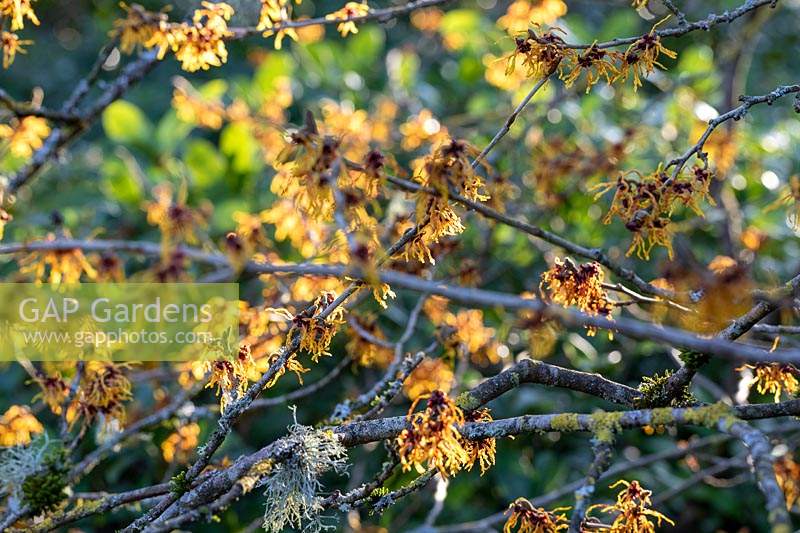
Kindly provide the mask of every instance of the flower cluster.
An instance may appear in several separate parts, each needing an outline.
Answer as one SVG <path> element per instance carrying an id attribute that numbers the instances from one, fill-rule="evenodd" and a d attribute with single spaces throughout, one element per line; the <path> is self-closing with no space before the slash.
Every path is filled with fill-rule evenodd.
<path id="1" fill-rule="evenodd" d="M 153 13 L 136 4 L 132 6 L 123 5 L 127 15 L 125 19 L 117 21 L 113 33 L 119 35 L 122 50 L 129 53 L 138 46 L 157 49 L 158 59 L 163 59 L 167 51 L 172 51 L 181 63 L 184 70 L 191 72 L 208 69 L 212 66 L 220 66 L 227 61 L 227 50 L 223 41 L 233 35 L 227 24 L 234 12 L 231 6 L 223 2 L 215 3 L 203 1 L 202 7 L 194 11 L 191 22 L 181 23 L 170 22 L 164 13 Z"/>
<path id="2" fill-rule="evenodd" d="M 0 48 L 2 48 L 3 62 L 3 68 L 8 68 L 13 62 L 17 53 L 25 53 L 23 46 L 31 44 L 33 41 L 20 39 L 18 35 L 14 32 L 24 28 L 25 18 L 35 25 L 39 25 L 39 21 L 32 7 L 32 3 L 36 0 L 0 0 L 0 29 Z M 9 27 L 11 31 L 4 31 L 6 20 L 10 21 Z"/>
<path id="3" fill-rule="evenodd" d="M 223 412 L 229 404 L 243 395 L 248 387 L 248 377 L 253 366 L 254 362 L 249 345 L 242 344 L 235 357 L 213 361 L 205 361 L 202 365 L 203 371 L 210 374 L 209 380 L 206 387 L 216 387 L 220 398 L 220 407 Z"/>
<path id="4" fill-rule="evenodd" d="M 530 29 L 514 38 L 515 48 L 506 59 L 506 76 L 515 74 L 518 59 L 520 59 L 527 78 L 543 78 L 555 72 L 567 87 L 572 86 L 584 73 L 586 78 L 586 92 L 590 91 L 594 85 L 603 79 L 609 85 L 618 82 L 624 83 L 631 77 L 635 91 L 642 85 L 641 79 L 652 73 L 656 67 L 666 69 L 659 61 L 662 55 L 673 59 L 677 57 L 675 52 L 662 45 L 661 38 L 656 32 L 657 24 L 651 31 L 632 43 L 624 53 L 602 49 L 595 42 L 579 53 L 577 49 L 568 45 L 555 31 L 561 31 L 558 27 L 538 34 L 534 29 Z"/>
<path id="5" fill-rule="evenodd" d="M 374 343 L 370 339 L 385 341 L 387 337 L 377 324 L 375 317 L 368 316 L 355 316 L 351 319 L 356 323 L 351 328 L 350 339 L 346 346 L 346 350 L 351 356 L 358 366 L 387 368 L 393 358 L 393 350 L 388 347 Z"/>
<path id="6" fill-rule="evenodd" d="M 460 234 L 464 229 L 460 218 L 449 201 L 448 196 L 454 193 L 473 201 L 482 202 L 490 198 L 481 192 L 484 182 L 472 166 L 470 158 L 478 155 L 479 151 L 468 142 L 453 139 L 432 149 L 431 154 L 419 162 L 415 178 L 421 185 L 435 189 L 438 194 L 431 194 L 421 191 L 416 194 L 416 206 L 417 232 L 405 250 L 403 256 L 407 261 L 411 256 L 421 262 L 435 263 L 430 247 L 445 237 Z M 488 172 L 490 167 L 482 163 Z"/>
<path id="7" fill-rule="evenodd" d="M 403 384 L 404 391 L 407 397 L 412 400 L 416 400 L 421 397 L 428 395 L 437 390 L 448 392 L 452 388 L 455 378 L 452 365 L 441 359 L 424 359 L 414 370 L 408 377 Z"/>
<path id="8" fill-rule="evenodd" d="M 35 151 L 42 147 L 44 139 L 50 134 L 51 130 L 45 119 L 38 117 L 29 116 L 18 119 L 12 119 L 9 124 L 0 124 L 0 139 L 14 156 L 25 159 L 31 157 Z"/>
<path id="9" fill-rule="evenodd" d="M 357 19 L 366 16 L 369 12 L 369 7 L 366 2 L 355 2 L 351 1 L 346 3 L 344 7 L 325 16 L 326 20 L 343 20 L 336 26 L 343 38 L 350 34 L 358 33 L 356 22 L 350 19 Z"/>
<path id="10" fill-rule="evenodd" d="M 414 413 L 416 406 L 424 397 L 417 398 L 412 404 L 407 416 L 410 426 L 401 432 L 396 441 L 403 471 L 409 471 L 413 466 L 419 474 L 426 472 L 423 463 L 429 468 L 436 468 L 443 478 L 456 474 L 471 460 L 462 444 L 463 440 L 457 428 L 465 423 L 464 413 L 444 392 L 436 390 L 428 396 L 425 410 L 419 413 Z"/>
<path id="11" fill-rule="evenodd" d="M 794 365 L 777 363 L 758 363 L 754 365 L 745 365 L 745 367 L 753 370 L 755 375 L 754 382 L 756 386 L 757 390 L 760 394 L 770 394 L 774 395 L 774 401 L 778 402 L 783 392 L 793 396 L 800 392 L 800 382 L 798 379 L 800 372 Z"/>
<path id="12" fill-rule="evenodd" d="M 197 229 L 205 226 L 210 208 L 203 210 L 193 209 L 186 204 L 188 191 L 185 183 L 181 186 L 176 197 L 169 183 L 163 183 L 152 189 L 156 200 L 145 204 L 148 223 L 159 227 L 162 238 L 162 249 L 165 256 L 181 242 L 197 243 Z"/>
<path id="13" fill-rule="evenodd" d="M 654 519 L 659 526 L 664 522 L 674 526 L 674 522 L 663 514 L 650 508 L 652 504 L 651 499 L 652 492 L 643 488 L 637 481 L 628 482 L 623 479 L 609 486 L 613 489 L 621 485 L 624 489 L 619 492 L 615 503 L 611 505 L 603 504 L 592 505 L 588 512 L 596 509 L 604 513 L 617 514 L 611 526 L 610 530 L 616 533 L 655 533 Z M 594 527 L 590 518 L 584 525 L 587 531 L 605 531 L 608 526 Z"/>
<path id="14" fill-rule="evenodd" d="M 775 460 L 773 467 L 777 482 L 784 494 L 787 509 L 791 509 L 800 499 L 800 465 L 794 459 L 791 454 L 785 454 Z"/>
<path id="15" fill-rule="evenodd" d="M 261 7 L 257 29 L 264 32 L 264 38 L 275 34 L 275 41 L 274 45 L 276 49 L 282 49 L 282 39 L 287 36 L 296 41 L 298 40 L 298 35 L 294 28 L 283 28 L 284 23 L 290 20 L 292 7 L 290 0 L 261 0 Z M 275 31 L 276 26 L 279 28 Z"/>
<path id="16" fill-rule="evenodd" d="M 435 390 L 427 398 L 425 411 L 414 413 L 417 404 L 426 397 L 418 397 L 411 405 L 407 417 L 410 427 L 403 430 L 396 441 L 403 471 L 409 471 L 413 467 L 418 473 L 424 473 L 426 469 L 435 468 L 444 479 L 465 468 L 470 471 L 477 461 L 482 474 L 495 463 L 496 440 L 492 438 L 471 442 L 459 433 L 459 427 L 466 422 L 483 422 L 493 420 L 487 409 L 481 409 L 465 414 L 443 391 Z"/>
<path id="17" fill-rule="evenodd" d="M 649 259 L 650 250 L 657 244 L 666 247 L 671 259 L 672 247 L 671 216 L 676 206 L 681 205 L 689 208 L 699 216 L 703 216 L 699 203 L 704 199 L 713 205 L 714 202 L 709 193 L 711 174 L 707 169 L 695 165 L 688 174 L 680 174 L 672 178 L 659 167 L 656 171 L 649 175 L 643 175 L 636 171 L 621 173 L 616 180 L 600 184 L 594 187 L 598 192 L 595 199 L 612 190 L 615 191 L 611 207 L 602 221 L 608 225 L 615 216 L 623 220 L 627 229 L 633 233 L 633 241 L 627 252 L 628 256 L 635 252 L 639 258 Z"/>
<path id="18" fill-rule="evenodd" d="M 516 530 L 517 533 L 555 533 L 567 529 L 569 525 L 566 515 L 563 513 L 570 508 L 557 508 L 551 511 L 535 507 L 526 498 L 519 498 L 510 504 L 506 513 L 510 513 L 506 521 L 503 529 L 503 533 L 512 533 Z"/>
<path id="19" fill-rule="evenodd" d="M 32 435 L 44 432 L 44 428 L 41 424 L 26 406 L 12 405 L 0 418 L 0 447 L 7 447 L 30 444 Z"/>
<path id="20" fill-rule="evenodd" d="M 471 471 L 475 463 L 478 463 L 482 475 L 487 471 L 495 464 L 496 446 L 496 439 L 492 438 L 473 440 L 466 439 L 462 437 L 461 443 L 469 458 L 464 467 L 469 471 Z M 470 411 L 465 414 L 465 422 L 469 423 L 474 422 L 491 422 L 493 419 L 488 408 L 480 408 L 473 411 Z"/>
<path id="21" fill-rule="evenodd" d="M 317 298 L 312 305 L 294 316 L 288 310 L 275 308 L 269 309 L 290 322 L 291 328 L 286 336 L 286 342 L 290 343 L 296 334 L 300 336 L 300 350 L 310 354 L 313 362 L 317 363 L 321 356 L 331 356 L 328 350 L 339 326 L 343 324 L 344 311 L 340 306 L 325 316 L 321 315 L 336 298 L 335 293 L 324 291 Z"/>
<path id="22" fill-rule="evenodd" d="M 577 265 L 567 258 L 563 260 L 556 258 L 554 265 L 547 271 L 542 274 L 540 289 L 545 292 L 551 301 L 565 307 L 575 306 L 585 313 L 610 318 L 613 307 L 602 286 L 604 278 L 604 274 L 600 264 L 593 262 Z M 593 336 L 596 329 L 590 328 L 588 334 Z"/>
<path id="23" fill-rule="evenodd" d="M 200 426 L 196 423 L 189 423 L 179 427 L 164 440 L 161 445 L 161 449 L 164 460 L 168 463 L 175 461 L 185 463 L 198 445 L 200 432 Z"/>
<path id="24" fill-rule="evenodd" d="M 54 287 L 75 285 L 79 283 L 81 278 L 84 274 L 90 279 L 96 279 L 97 273 L 80 249 L 36 251 L 19 258 L 20 272 L 24 274 L 32 274 L 35 282 L 40 283 L 46 282 Z M 47 241 L 55 241 L 55 235 L 49 235 Z"/>
<path id="25" fill-rule="evenodd" d="M 104 430 L 118 430 L 124 423 L 126 419 L 126 413 L 124 403 L 132 398 L 131 383 L 123 371 L 125 366 L 103 361 L 88 361 L 75 397 L 66 414 L 67 421 L 72 425 L 79 419 L 87 426 L 97 419 L 101 419 Z"/>

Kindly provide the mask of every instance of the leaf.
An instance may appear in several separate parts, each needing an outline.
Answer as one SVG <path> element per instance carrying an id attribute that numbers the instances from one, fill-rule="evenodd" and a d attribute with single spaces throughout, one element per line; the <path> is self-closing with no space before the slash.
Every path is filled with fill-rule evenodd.
<path id="1" fill-rule="evenodd" d="M 208 188 L 220 182 L 227 168 L 227 164 L 224 157 L 219 153 L 214 145 L 208 141 L 203 139 L 195 139 L 188 143 L 184 157 L 184 161 L 191 172 L 194 179 L 194 184 L 203 189 Z"/>
<path id="2" fill-rule="evenodd" d="M 231 159 L 231 166 L 234 171 L 241 173 L 249 173 L 259 171 L 263 166 L 260 156 L 258 143 L 253 137 L 247 124 L 240 122 L 234 122 L 225 127 L 222 132 L 220 138 L 220 148 L 223 153 Z"/>
<path id="3" fill-rule="evenodd" d="M 152 132 L 152 125 L 141 110 L 135 105 L 127 101 L 119 100 L 114 102 L 103 112 L 102 123 L 107 136 L 114 141 L 126 144 L 144 144 L 150 139 Z"/>
<path id="4" fill-rule="evenodd" d="M 143 201 L 143 192 L 141 184 L 130 167 L 124 160 L 117 158 L 109 158 L 102 164 L 102 172 L 103 180 L 101 183 L 101 187 L 106 195 L 116 201 L 133 206 L 137 206 Z"/>

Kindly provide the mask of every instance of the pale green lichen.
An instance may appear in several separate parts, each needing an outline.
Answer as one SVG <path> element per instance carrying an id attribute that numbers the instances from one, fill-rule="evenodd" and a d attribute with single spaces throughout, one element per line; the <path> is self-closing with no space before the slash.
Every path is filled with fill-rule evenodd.
<path id="1" fill-rule="evenodd" d="M 550 424 L 552 431 L 569 432 L 578 431 L 580 428 L 577 414 L 573 413 L 566 413 L 553 416 Z"/>
<path id="2" fill-rule="evenodd" d="M 600 411 L 590 415 L 590 428 L 598 442 L 613 442 L 616 434 L 622 429 L 621 420 L 625 413 L 621 411 L 616 411 L 610 412 Z"/>
<path id="3" fill-rule="evenodd" d="M 737 420 L 730 406 L 722 402 L 718 402 L 711 405 L 684 410 L 683 418 L 686 423 L 712 428 L 718 427 L 721 422 L 723 429 L 729 429 Z"/>
<path id="4" fill-rule="evenodd" d="M 323 509 L 318 494 L 322 488 L 320 477 L 330 470 L 340 475 L 346 472 L 347 450 L 331 430 L 321 430 L 297 424 L 289 427 L 289 434 L 284 441 L 293 451 L 289 458 L 282 462 L 274 464 L 264 479 L 266 506 L 262 528 L 271 533 L 278 533 L 290 528 L 311 532 L 316 532 L 331 527 L 322 523 L 321 513 Z"/>
<path id="5" fill-rule="evenodd" d="M 673 424 L 675 421 L 673 414 L 673 409 L 667 407 L 658 408 L 652 409 L 651 413 L 651 417 L 650 421 L 652 426 L 663 426 Z"/>
<path id="6" fill-rule="evenodd" d="M 468 391 L 462 393 L 456 398 L 455 402 L 457 406 L 463 410 L 468 411 L 472 411 L 478 408 L 483 404 Z"/>
<path id="7" fill-rule="evenodd" d="M 7 506 L 10 511 L 16 512 L 25 504 L 35 515 L 49 509 L 65 498 L 64 490 L 67 485 L 67 477 L 69 466 L 64 448 L 59 441 L 51 441 L 45 433 L 27 445 L 7 448 L 0 455 L 0 486 L 8 493 Z"/>

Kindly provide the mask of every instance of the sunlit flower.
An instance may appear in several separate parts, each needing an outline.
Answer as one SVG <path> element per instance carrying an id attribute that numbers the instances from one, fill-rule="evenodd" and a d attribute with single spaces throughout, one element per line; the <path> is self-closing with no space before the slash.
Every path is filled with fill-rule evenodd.
<path id="1" fill-rule="evenodd" d="M 181 463 L 187 462 L 189 458 L 198 445 L 200 432 L 200 426 L 196 423 L 192 422 L 178 427 L 176 431 L 170 434 L 161 444 L 161 449 L 164 460 L 168 463 L 176 462 Z"/>
<path id="2" fill-rule="evenodd" d="M 96 279 L 97 273 L 88 261 L 81 250 L 77 249 L 44 250 L 31 252 L 19 259 L 20 272 L 24 274 L 32 274 L 35 282 L 40 283 L 46 282 L 55 287 L 62 285 L 68 286 L 78 284 L 84 273 L 88 279 Z M 55 241 L 55 235 L 49 235 L 46 240 Z"/>
<path id="3" fill-rule="evenodd" d="M 415 115 L 409 118 L 409 120 L 399 126 L 398 128 L 402 136 L 401 146 L 404 150 L 411 151 L 417 149 L 425 143 L 437 144 L 445 141 L 449 136 L 448 130 L 434 117 L 430 110 L 423 109 Z"/>
<path id="4" fill-rule="evenodd" d="M 582 73 L 586 73 L 586 92 L 588 93 L 594 85 L 603 79 L 609 84 L 611 83 L 618 73 L 615 63 L 621 59 L 617 52 L 609 52 L 598 48 L 595 43 L 576 58 L 571 70 L 560 76 L 566 87 L 570 87 L 578 80 Z"/>
<path id="5" fill-rule="evenodd" d="M 182 26 L 173 32 L 173 49 L 176 57 L 182 64 L 182 68 L 187 71 L 207 70 L 211 66 L 220 66 L 227 61 L 227 51 L 223 40 L 233 35 L 228 29 L 227 22 L 233 14 L 233 7 L 223 2 L 215 3 L 204 1 L 201 9 L 195 10 L 192 20 L 194 24 Z"/>
<path id="6" fill-rule="evenodd" d="M 514 35 L 526 31 L 532 25 L 551 25 L 559 18 L 565 15 L 568 9 L 566 4 L 561 0 L 516 0 L 508 6 L 506 13 L 497 20 L 497 24 L 502 28 L 506 29 L 509 34 Z"/>
<path id="7" fill-rule="evenodd" d="M 0 0 L 0 18 L 7 17 L 11 20 L 10 29 L 13 31 L 24 28 L 24 19 L 26 18 L 35 25 L 41 24 L 33 10 L 32 5 L 35 0 Z"/>
<path id="8" fill-rule="evenodd" d="M 480 465 L 481 476 L 495 464 L 496 446 L 496 438 L 490 438 L 475 440 L 466 439 L 462 437 L 461 443 L 469 458 L 465 465 L 466 470 L 471 471 L 476 462 Z M 465 414 L 465 422 L 491 422 L 493 419 L 488 408 L 479 408 Z"/>
<path id="9" fill-rule="evenodd" d="M 220 398 L 220 409 L 224 412 L 227 406 L 245 393 L 248 387 L 248 376 L 254 364 L 250 346 L 242 343 L 236 356 L 229 358 L 212 361 L 206 361 L 202 363 L 203 372 L 210 375 L 206 388 L 216 387 L 216 391 Z"/>
<path id="10" fill-rule="evenodd" d="M 474 363 L 483 363 L 486 355 L 484 349 L 494 337 L 496 330 L 484 326 L 482 310 L 466 309 L 454 314 L 449 312 L 444 317 L 444 323 L 453 328 L 454 332 L 447 340 L 447 344 L 453 347 L 457 345 L 463 346 Z M 489 359 L 489 363 L 498 362 Z"/>
<path id="11" fill-rule="evenodd" d="M 592 188 L 599 191 L 594 198 L 598 198 L 611 190 L 615 191 L 611 207 L 602 222 L 609 224 L 615 215 L 625 222 L 625 226 L 634 236 L 626 255 L 636 253 L 640 258 L 648 259 L 653 246 L 660 245 L 667 249 L 669 257 L 672 258 L 672 245 L 671 216 L 676 206 L 682 205 L 690 209 L 699 216 L 704 216 L 699 203 L 704 200 L 714 205 L 709 192 L 711 173 L 706 169 L 694 165 L 688 173 L 682 173 L 673 178 L 663 171 L 660 167 L 650 175 L 643 175 L 637 171 L 620 174 L 617 180 L 599 184 Z"/>
<path id="12" fill-rule="evenodd" d="M 44 139 L 50 134 L 51 130 L 45 119 L 38 117 L 28 116 L 18 120 L 13 118 L 10 124 L 0 124 L 0 140 L 4 141 L 8 146 L 12 154 L 21 158 L 28 158 L 32 156 L 35 151 L 42 147 Z"/>
<path id="13" fill-rule="evenodd" d="M 120 5 L 126 13 L 126 17 L 115 21 L 111 34 L 119 37 L 120 43 L 120 51 L 127 54 L 131 53 L 138 47 L 150 47 L 156 33 L 163 32 L 168 22 L 168 15 L 163 12 L 152 12 L 147 10 L 139 4 L 128 5 L 122 1 Z M 166 39 L 166 35 L 161 38 Z"/>
<path id="14" fill-rule="evenodd" d="M 13 405 L 0 417 L 0 447 L 10 447 L 30 444 L 32 435 L 44 432 L 44 428 L 27 406 Z"/>
<path id="15" fill-rule="evenodd" d="M 291 19 L 291 0 L 261 0 L 261 7 L 257 29 L 264 32 L 262 36 L 267 37 L 275 34 L 275 49 L 281 49 L 283 38 L 288 37 L 296 41 L 298 40 L 298 32 L 293 28 L 281 28 L 283 24 Z M 277 25 L 279 29 L 276 32 L 274 29 Z M 300 4 L 300 0 L 295 3 Z"/>
<path id="16" fill-rule="evenodd" d="M 424 359 L 408 377 L 403 385 L 406 396 L 411 400 L 415 400 L 434 391 L 439 390 L 447 392 L 451 389 L 455 379 L 453 371 L 450 365 L 441 359 Z"/>
<path id="17" fill-rule="evenodd" d="M 3 58 L 2 62 L 3 68 L 9 68 L 13 62 L 17 53 L 21 54 L 25 54 L 26 52 L 23 47 L 32 44 L 33 41 L 20 39 L 17 34 L 5 31 L 0 31 L 0 46 L 2 49 L 2 54 Z"/>
<path id="18" fill-rule="evenodd" d="M 328 350 L 339 326 L 343 324 L 344 311 L 339 305 L 327 317 L 320 316 L 326 308 L 332 304 L 336 297 L 335 293 L 323 292 L 317 298 L 312 306 L 295 315 L 284 309 L 270 309 L 290 322 L 292 326 L 286 337 L 288 344 L 296 333 L 300 335 L 300 350 L 308 352 L 311 356 L 313 361 L 317 362 L 321 356 L 331 356 Z"/>
<path id="19" fill-rule="evenodd" d="M 444 16 L 444 12 L 437 8 L 426 8 L 415 10 L 411 13 L 410 18 L 411 23 L 413 26 L 421 31 L 431 33 L 435 32 L 440 28 L 442 20 Z"/>
<path id="20" fill-rule="evenodd" d="M 393 350 L 387 347 L 371 342 L 369 338 L 363 336 L 362 331 L 373 338 L 383 341 L 386 341 L 386 336 L 377 324 L 375 317 L 364 317 L 356 316 L 351 319 L 357 324 L 351 327 L 350 332 L 350 339 L 345 347 L 347 352 L 357 365 L 367 367 L 376 366 L 380 368 L 386 368 L 392 360 L 394 355 Z"/>
<path id="21" fill-rule="evenodd" d="M 553 302 L 565 307 L 575 306 L 585 313 L 610 318 L 613 307 L 609 301 L 603 286 L 604 274 L 600 265 L 594 262 L 577 265 L 567 258 L 563 260 L 556 258 L 554 265 L 547 271 L 543 273 L 540 287 Z M 590 328 L 587 334 L 594 335 L 596 329 Z"/>
<path id="22" fill-rule="evenodd" d="M 506 74 L 509 75 L 515 72 L 518 58 L 522 59 L 522 66 L 525 70 L 525 75 L 529 78 L 541 78 L 549 75 L 556 70 L 563 59 L 570 59 L 576 55 L 574 50 L 566 47 L 563 39 L 555 34 L 553 30 L 545 32 L 540 35 L 530 28 L 523 36 L 515 37 L 515 50 L 507 57 Z"/>
<path id="23" fill-rule="evenodd" d="M 542 508 L 535 508 L 526 498 L 519 498 L 510 504 L 506 514 L 510 513 L 503 528 L 503 533 L 548 533 L 555 533 L 567 529 L 569 525 L 566 515 L 562 513 L 570 508 L 558 508 L 549 512 Z"/>
<path id="24" fill-rule="evenodd" d="M 754 383 L 757 389 L 760 394 L 770 394 L 774 395 L 774 401 L 778 402 L 783 392 L 793 396 L 800 392 L 800 381 L 797 380 L 800 375 L 800 371 L 791 364 L 771 363 L 758 363 L 754 365 L 745 365 L 745 367 L 753 370 L 755 374 Z"/>
<path id="25" fill-rule="evenodd" d="M 427 399 L 425 410 L 418 413 L 413 412 L 423 396 L 413 402 L 407 416 L 410 426 L 402 431 L 396 441 L 403 471 L 408 471 L 414 468 L 420 474 L 431 468 L 436 468 L 444 479 L 456 473 L 469 463 L 470 457 L 461 444 L 462 438 L 457 428 L 465 423 L 463 411 L 442 391 L 433 391 Z"/>
<path id="26" fill-rule="evenodd" d="M 791 509 L 800 499 L 800 464 L 796 463 L 791 454 L 786 454 L 775 459 L 773 467 L 777 482 L 784 494 L 786 503 L 787 509 Z"/>
<path id="27" fill-rule="evenodd" d="M 366 2 L 353 2 L 351 1 L 346 3 L 344 7 L 325 16 L 326 20 L 345 20 L 337 25 L 337 29 L 344 38 L 351 33 L 358 33 L 356 22 L 347 19 L 355 19 L 363 17 L 368 14 L 370 9 Z"/>
<path id="28" fill-rule="evenodd" d="M 652 504 L 651 499 L 652 492 L 643 488 L 637 481 L 628 482 L 623 479 L 609 486 L 613 489 L 623 484 L 623 490 L 618 494 L 616 502 L 612 505 L 600 504 L 592 505 L 587 512 L 587 517 L 589 512 L 596 509 L 604 513 L 617 514 L 611 526 L 610 531 L 617 533 L 654 533 L 656 524 L 660 527 L 663 521 L 674 526 L 674 522 L 663 514 L 650 508 Z M 583 525 L 589 531 L 606 531 L 606 525 L 601 529 L 593 528 L 591 522 L 587 522 Z"/>
<path id="29" fill-rule="evenodd" d="M 643 85 L 641 79 L 652 73 L 656 67 L 667 70 L 659 61 L 661 54 L 674 60 L 677 56 L 676 52 L 664 47 L 659 36 L 655 32 L 657 24 L 651 31 L 630 45 L 621 60 L 615 80 L 627 81 L 628 77 L 632 77 L 634 90 Z"/>
<path id="30" fill-rule="evenodd" d="M 52 413 L 59 415 L 62 413 L 64 403 L 68 397 L 69 387 L 60 374 L 50 375 L 40 374 L 32 380 L 40 387 L 41 391 L 34 397 L 34 401 L 41 400 L 44 404 L 48 406 Z"/>
<path id="31" fill-rule="evenodd" d="M 227 115 L 227 110 L 220 100 L 205 97 L 196 92 L 188 81 L 182 78 L 175 78 L 174 83 L 174 88 L 172 104 L 178 118 L 185 122 L 214 130 L 221 128 Z"/>
<path id="32" fill-rule="evenodd" d="M 175 198 L 171 184 L 163 183 L 153 188 L 154 201 L 145 204 L 148 223 L 159 227 L 162 237 L 162 247 L 165 253 L 171 250 L 177 244 L 182 241 L 193 243 L 197 243 L 197 229 L 206 225 L 206 215 L 200 211 L 189 207 L 186 203 L 188 192 L 185 182 L 181 187 Z"/>

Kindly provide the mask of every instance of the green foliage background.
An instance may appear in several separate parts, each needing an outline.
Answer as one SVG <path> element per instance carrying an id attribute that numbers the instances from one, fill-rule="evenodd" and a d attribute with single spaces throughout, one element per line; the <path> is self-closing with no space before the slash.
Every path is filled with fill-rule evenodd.
<path id="1" fill-rule="evenodd" d="M 5 241 L 24 241 L 51 232 L 51 212 L 58 210 L 74 237 L 100 237 L 158 241 L 157 230 L 147 224 L 141 206 L 155 183 L 188 177 L 191 204 L 207 198 L 215 205 L 209 236 L 216 243 L 234 226 L 230 215 L 237 210 L 254 212 L 269 206 L 275 198 L 268 189 L 273 170 L 265 164 L 250 132 L 234 123 L 217 132 L 193 128 L 177 119 L 170 105 L 173 75 L 184 75 L 205 94 L 255 100 L 281 75 L 291 75 L 294 101 L 290 109 L 292 122 L 300 122 L 306 108 L 318 114 L 321 98 L 350 102 L 364 110 L 379 96 L 389 95 L 401 104 L 401 118 L 428 107 L 455 135 L 483 147 L 530 84 L 505 92 L 485 81 L 483 55 L 506 53 L 514 44 L 494 23 L 508 3 L 483 0 L 449 6 L 439 33 L 426 34 L 411 26 L 406 19 L 363 26 L 359 34 L 342 40 L 330 26 L 325 41 L 272 51 L 272 40 L 255 37 L 231 44 L 226 66 L 187 76 L 169 57 L 142 83 L 106 111 L 98 124 L 21 196 Z M 695 110 L 681 105 L 679 94 L 688 94 L 722 112 L 731 107 L 737 94 L 762 94 L 781 84 L 799 81 L 798 2 L 781 2 L 778 10 L 762 12 L 731 25 L 664 42 L 679 55 L 640 89 L 597 87 L 589 94 L 551 82 L 492 155 L 493 164 L 520 187 L 508 209 L 584 245 L 605 247 L 617 258 L 624 256 L 630 236 L 618 221 L 606 227 L 600 221 L 610 199 L 593 200 L 587 187 L 607 175 L 556 184 L 558 204 L 546 208 L 520 178 L 537 165 L 535 139 L 565 138 L 568 145 L 598 148 L 620 139 L 626 129 L 634 130 L 622 168 L 649 171 L 695 142 L 691 136 Z M 738 156 L 724 189 L 740 203 L 743 227 L 754 225 L 770 237 L 753 262 L 758 281 L 768 287 L 796 273 L 800 248 L 782 210 L 764 211 L 780 192 L 765 188 L 760 175 L 770 169 L 784 184 L 799 168 L 800 123 L 788 99 L 771 106 L 759 106 L 741 124 Z M 526 435 L 498 443 L 497 465 L 484 476 L 465 472 L 452 480 L 438 525 L 479 519 L 503 509 L 516 497 L 542 495 L 582 476 L 591 457 L 586 435 Z M 45 104 L 56 108 L 94 59 L 120 10 L 113 0 L 59 2 L 42 0 L 36 3 L 42 24 L 23 33 L 37 43 L 8 70 L 0 72 L 0 85 L 14 96 L 26 97 L 35 86 L 44 90 Z M 461 246 L 440 267 L 443 272 L 483 249 L 486 258 L 482 287 L 515 293 L 535 289 L 548 257 L 539 243 L 505 227 L 493 227 L 470 215 Z M 664 346 L 602 335 L 589 339 L 580 331 L 562 333 L 551 362 L 589 371 L 635 386 L 641 377 L 675 366 Z M 675 531 L 766 531 L 761 497 L 751 480 L 727 489 L 697 485 L 661 506 L 677 524 Z M 171 474 L 161 458 L 158 444 L 171 430 L 166 427 L 93 472 L 79 489 L 124 491 L 160 481 Z M 574 43 L 642 34 L 651 27 L 624 1 L 566 0 L 570 11 L 561 21 Z M 541 387 L 524 387 L 491 405 L 496 417 L 613 407 L 573 393 Z M 287 409 L 275 408 L 246 416 L 222 450 L 232 457 L 281 437 L 292 417 Z M 706 219 L 692 219 L 675 242 L 681 254 L 704 266 L 721 251 L 717 212 L 709 207 Z M 327 415 L 331 406 L 378 377 L 373 370 L 356 370 L 299 405 L 299 421 L 312 424 Z M 367 520 L 393 531 L 405 531 L 421 523 L 432 504 L 432 493 L 426 490 Z M 234 531 L 252 522 L 264 510 L 257 490 L 213 523 L 192 526 L 195 531 Z M 678 485 L 692 473 L 682 464 L 660 464 L 629 474 L 658 494 Z M 649 437 L 638 431 L 627 431 L 617 447 L 617 454 L 629 458 L 675 447 L 675 435 Z M 19 368 L 10 365 L 0 372 L 1 404 L 22 403 L 36 392 Z M 395 309 L 381 314 L 381 325 L 392 338 L 398 335 L 415 295 L 400 293 Z M 124 512 L 82 522 L 82 530 L 110 531 L 127 523 L 135 514 Z M 727 0 L 681 2 L 692 19 L 739 5 Z M 373 473 L 385 457 L 380 446 L 351 451 L 351 462 Z M 487 321 L 516 354 L 526 347 L 501 321 L 502 313 L 486 310 Z M 704 374 L 728 392 L 736 386 L 733 365 L 714 363 Z M 627 261 L 647 280 L 660 275 L 666 254 L 659 249 L 649 263 L 632 258 Z M 315 367 L 305 380 L 310 383 L 334 366 L 344 350 L 344 336 L 339 334 L 332 350 L 336 357 Z M 233 1 L 238 25 L 257 19 L 257 1 Z M 335 2 L 304 1 L 298 13 L 318 16 L 340 7 Z M 153 406 L 149 384 L 138 384 L 136 409 L 146 414 Z M 420 348 L 430 341 L 434 324 L 424 324 L 409 348 Z M 466 46 L 453 52 L 442 45 L 442 32 L 463 37 Z M 293 376 L 286 376 L 269 394 L 280 394 L 296 387 Z M 497 372 L 499 368 L 470 369 L 466 383 Z M 174 19 L 194 8 L 194 2 L 179 0 L 173 10 Z M 287 260 L 302 259 L 283 242 L 278 251 Z M 243 293 L 257 296 L 258 284 L 244 279 Z M 391 486 L 397 487 L 413 478 L 410 474 L 392 477 Z M 673 140 L 662 135 L 665 123 L 677 129 Z M 736 447 L 723 443 L 715 451 L 724 456 Z M 396 154 L 402 167 L 417 154 Z M 614 364 L 611 351 L 622 353 L 622 361 Z M 131 259 L 130 269 L 140 268 L 142 259 Z M 6 263 L 3 271 L 11 276 L 15 265 Z M 691 435 L 681 428 L 676 437 Z"/>

